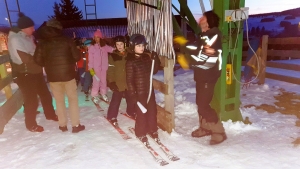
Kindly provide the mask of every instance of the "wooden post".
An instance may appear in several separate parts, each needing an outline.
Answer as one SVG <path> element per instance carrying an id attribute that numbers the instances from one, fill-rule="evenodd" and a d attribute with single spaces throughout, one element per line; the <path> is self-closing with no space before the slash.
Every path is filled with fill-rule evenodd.
<path id="1" fill-rule="evenodd" d="M 165 107 L 164 107 L 166 111 L 170 112 L 172 117 L 171 124 L 172 122 L 172 126 L 173 130 L 175 127 L 175 123 L 174 106 L 174 71 L 173 69 L 174 61 L 173 59 L 169 59 L 165 57 L 165 64 L 166 64 L 164 68 L 164 81 L 168 86 L 168 92 L 167 96 L 165 93 Z"/>
<path id="2" fill-rule="evenodd" d="M 261 75 L 259 75 L 259 82 L 260 84 L 264 84 L 265 83 L 266 67 L 267 58 L 268 42 L 268 35 L 263 35 L 262 40 L 262 44 L 261 59 L 261 66 L 265 66 L 262 69 L 261 73 L 260 71 Z"/>
<path id="3" fill-rule="evenodd" d="M 4 63 L 0 65 L 0 75 L 1 79 L 4 79 L 7 75 L 7 71 L 5 63 Z M 12 90 L 10 84 L 5 87 L 4 88 L 5 93 L 6 97 L 6 99 L 9 99 L 12 95 Z"/>

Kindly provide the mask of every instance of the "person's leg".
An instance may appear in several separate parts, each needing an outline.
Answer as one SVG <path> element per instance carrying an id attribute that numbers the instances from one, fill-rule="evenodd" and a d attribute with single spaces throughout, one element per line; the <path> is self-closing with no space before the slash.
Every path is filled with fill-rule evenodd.
<path id="1" fill-rule="evenodd" d="M 84 81 L 83 91 L 85 92 L 85 93 L 89 91 L 89 88 L 92 82 L 92 77 L 90 73 L 91 72 L 85 72 Z"/>
<path id="2" fill-rule="evenodd" d="M 85 69 L 83 68 L 78 68 L 78 72 L 81 86 L 85 85 L 84 84 L 84 76 L 82 76 L 85 71 Z"/>
<path id="3" fill-rule="evenodd" d="M 124 94 L 126 101 L 127 104 L 126 113 L 132 117 L 135 117 L 136 115 L 136 111 L 135 106 L 136 108 L 136 103 L 135 103 L 133 98 L 130 97 L 128 91 L 126 91 L 128 90 L 124 91 Z"/>
<path id="4" fill-rule="evenodd" d="M 98 96 L 98 92 L 100 84 L 100 82 L 96 80 L 95 76 L 93 76 L 93 83 L 91 92 L 91 96 L 93 97 L 97 97 Z"/>
<path id="5" fill-rule="evenodd" d="M 57 121 L 57 116 L 56 116 L 52 101 L 52 97 L 47 85 L 44 79 L 42 74 L 38 74 L 37 76 L 36 74 L 36 78 L 38 82 L 38 84 L 37 91 L 41 101 L 46 119 L 49 119 Z"/>
<path id="6" fill-rule="evenodd" d="M 193 138 L 194 137 L 200 137 L 208 135 L 211 135 L 210 145 L 218 144 L 222 142 L 227 139 L 224 128 L 215 110 L 210 107 L 210 103 L 213 97 L 215 83 L 196 83 L 196 91 L 197 95 L 196 100 L 198 107 L 198 112 L 200 120 L 201 121 L 200 128 L 192 133 Z"/>
<path id="7" fill-rule="evenodd" d="M 157 132 L 157 110 L 155 98 L 155 94 L 153 90 L 152 89 L 152 93 L 151 96 L 147 105 L 147 114 L 146 112 L 147 118 L 147 133 L 151 134 L 155 132 Z"/>
<path id="8" fill-rule="evenodd" d="M 100 94 L 102 95 L 106 95 L 107 91 L 107 86 L 106 75 L 106 71 L 101 71 L 103 72 L 99 72 L 100 76 L 99 78 L 100 80 L 99 86 L 100 88 Z"/>
<path id="9" fill-rule="evenodd" d="M 117 118 L 122 97 L 124 92 L 114 91 L 112 95 L 112 99 L 111 99 L 107 113 L 107 119 Z"/>
<path id="10" fill-rule="evenodd" d="M 17 85 L 18 83 L 19 88 L 21 91 L 23 97 L 24 103 L 25 123 L 27 129 L 29 130 L 33 127 L 37 126 L 36 117 L 36 113 L 38 106 L 38 102 L 36 86 L 36 79 L 32 76 L 28 74 L 19 74 L 17 78 L 18 80 Z"/>
<path id="11" fill-rule="evenodd" d="M 58 123 L 60 127 L 68 126 L 67 125 L 67 117 L 65 103 L 65 87 L 63 83 L 64 82 L 50 82 L 50 87 L 56 102 L 56 113 L 58 117 Z"/>
<path id="12" fill-rule="evenodd" d="M 79 117 L 79 109 L 78 102 L 77 87 L 75 79 L 72 80 L 67 82 L 64 82 L 65 86 L 66 93 L 68 98 L 69 106 L 69 110 L 72 126 L 74 127 L 80 124 Z"/>
<path id="13" fill-rule="evenodd" d="M 147 117 L 146 113 L 143 113 L 139 107 L 140 106 L 136 106 L 136 117 L 135 130 L 135 134 L 137 137 L 141 137 L 146 136 L 147 132 Z M 146 104 L 147 100 L 147 96 L 146 94 L 144 95 L 139 95 L 138 98 L 137 98 L 140 103 L 146 108 L 147 108 L 147 102 Z"/>
<path id="14" fill-rule="evenodd" d="M 198 110 L 199 118 L 203 118 L 206 119 L 206 122 L 217 122 L 218 120 L 218 116 L 215 110 L 211 108 L 210 103 L 212 100 L 214 92 L 215 83 L 202 83 L 196 82 L 196 103 L 198 107 Z"/>

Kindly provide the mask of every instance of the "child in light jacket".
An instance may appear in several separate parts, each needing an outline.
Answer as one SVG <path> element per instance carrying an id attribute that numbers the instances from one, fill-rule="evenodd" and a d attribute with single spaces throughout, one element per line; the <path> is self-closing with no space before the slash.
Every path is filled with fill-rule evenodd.
<path id="1" fill-rule="evenodd" d="M 108 101 L 108 98 L 106 94 L 107 92 L 107 88 L 106 75 L 108 67 L 108 53 L 113 51 L 113 48 L 105 44 L 102 33 L 99 29 L 96 30 L 94 34 L 94 38 L 91 47 L 90 45 L 88 49 L 89 55 L 89 61 L 88 66 L 92 76 L 93 76 L 93 82 L 91 94 L 92 98 L 92 101 L 97 104 L 99 103 L 100 99 L 105 100 L 103 101 Z M 99 91 L 100 89 L 100 93 L 98 93 Z"/>

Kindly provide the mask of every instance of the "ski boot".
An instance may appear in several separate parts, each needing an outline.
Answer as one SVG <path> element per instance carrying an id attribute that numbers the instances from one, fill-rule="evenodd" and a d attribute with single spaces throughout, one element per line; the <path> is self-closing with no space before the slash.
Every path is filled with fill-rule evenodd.
<path id="1" fill-rule="evenodd" d="M 100 100 L 99 97 L 95 97 L 97 96 L 93 97 L 92 98 L 92 102 L 93 100 L 94 104 L 99 104 Z"/>

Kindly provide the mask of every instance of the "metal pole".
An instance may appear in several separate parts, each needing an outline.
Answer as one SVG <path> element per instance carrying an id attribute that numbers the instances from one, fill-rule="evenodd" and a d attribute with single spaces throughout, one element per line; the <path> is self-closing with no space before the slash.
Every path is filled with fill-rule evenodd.
<path id="1" fill-rule="evenodd" d="M 19 2 L 20 1 L 16 0 L 17 2 L 18 11 L 20 12 L 20 9 Z"/>
<path id="2" fill-rule="evenodd" d="M 181 27 L 184 37 L 187 37 L 187 28 L 186 23 L 184 19 L 181 19 Z M 185 14 L 183 9 L 181 4 L 180 7 L 180 15 L 184 17 L 185 19 L 186 14 Z M 187 4 L 187 0 L 183 0 L 184 2 L 183 3 Z"/>
<path id="3" fill-rule="evenodd" d="M 8 16 L 8 20 L 10 27 L 12 27 L 10 14 L 8 8 L 7 0 L 5 0 L 5 3 Z"/>
<path id="4" fill-rule="evenodd" d="M 203 14 L 206 10 L 205 9 L 205 7 L 203 1 L 204 0 L 199 0 L 200 6 Z"/>

